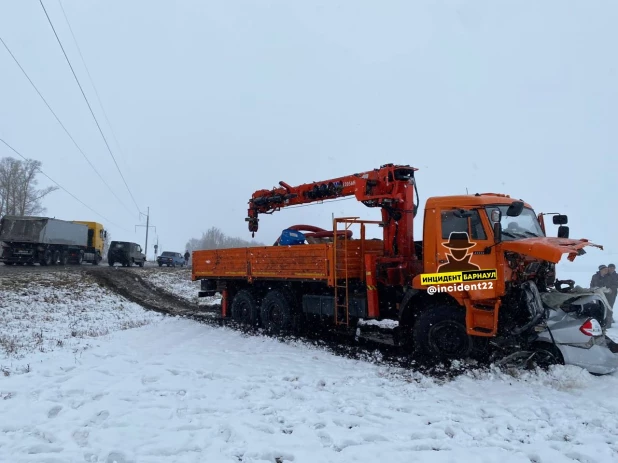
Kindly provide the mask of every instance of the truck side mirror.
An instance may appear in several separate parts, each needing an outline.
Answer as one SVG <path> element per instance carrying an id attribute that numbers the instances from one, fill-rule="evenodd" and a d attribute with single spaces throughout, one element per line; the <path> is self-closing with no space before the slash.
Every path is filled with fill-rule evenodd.
<path id="1" fill-rule="evenodd" d="M 568 226 L 561 225 L 558 229 L 558 237 L 561 238 L 569 238 L 569 228 Z"/>
<path id="2" fill-rule="evenodd" d="M 494 241 L 496 244 L 501 242 L 502 240 L 502 227 L 500 222 L 496 222 L 493 226 Z"/>
<path id="3" fill-rule="evenodd" d="M 554 215 L 553 218 L 553 223 L 556 225 L 565 225 L 568 223 L 568 219 L 567 215 Z"/>
<path id="4" fill-rule="evenodd" d="M 522 201 L 514 201 L 508 208 L 506 212 L 506 215 L 510 217 L 515 217 L 519 216 L 522 212 L 524 207 L 524 202 Z"/>
<path id="5" fill-rule="evenodd" d="M 500 209 L 494 209 L 491 211 L 490 220 L 493 222 L 501 222 L 501 219 L 502 217 Z"/>

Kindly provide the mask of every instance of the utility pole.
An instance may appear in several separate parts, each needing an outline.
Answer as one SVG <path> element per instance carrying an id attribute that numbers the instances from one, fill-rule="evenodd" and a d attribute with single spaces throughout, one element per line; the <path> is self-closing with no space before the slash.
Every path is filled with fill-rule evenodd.
<path id="1" fill-rule="evenodd" d="M 149 223 L 149 208 L 148 206 L 146 215 L 147 221 L 145 226 L 146 228 L 146 235 L 144 252 L 146 256 L 146 260 L 147 258 L 148 251 L 147 249 L 149 228 L 155 228 L 155 233 L 156 231 L 156 226 L 150 226 Z M 142 227 L 145 225 L 137 225 L 134 227 Z M 144 214 L 140 212 L 141 215 L 145 215 Z"/>

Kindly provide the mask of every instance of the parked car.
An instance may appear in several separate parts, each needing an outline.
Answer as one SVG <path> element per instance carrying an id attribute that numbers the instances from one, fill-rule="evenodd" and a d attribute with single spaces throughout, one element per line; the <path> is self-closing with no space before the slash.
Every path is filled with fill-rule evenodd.
<path id="1" fill-rule="evenodd" d="M 157 262 L 160 267 L 163 265 L 167 265 L 168 267 L 185 266 L 186 264 L 184 257 L 181 253 L 173 252 L 164 252 L 159 256 L 157 258 Z"/>
<path id="2" fill-rule="evenodd" d="M 147 256 L 144 254 L 140 245 L 136 243 L 119 241 L 112 241 L 109 248 L 108 255 L 108 260 L 109 266 L 114 266 L 115 263 L 121 263 L 123 267 L 128 267 L 134 265 L 138 265 L 143 268 Z"/>

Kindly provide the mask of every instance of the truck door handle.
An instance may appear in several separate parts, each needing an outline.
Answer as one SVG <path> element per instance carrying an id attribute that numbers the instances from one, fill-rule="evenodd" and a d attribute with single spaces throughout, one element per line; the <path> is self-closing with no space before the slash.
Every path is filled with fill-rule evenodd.
<path id="1" fill-rule="evenodd" d="M 448 261 L 445 259 L 441 259 L 440 258 L 439 263 L 445 263 Z"/>

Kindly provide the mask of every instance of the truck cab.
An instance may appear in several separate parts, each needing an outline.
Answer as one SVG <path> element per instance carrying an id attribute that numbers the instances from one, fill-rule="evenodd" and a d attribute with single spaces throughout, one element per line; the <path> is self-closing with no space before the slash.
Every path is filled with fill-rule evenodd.
<path id="1" fill-rule="evenodd" d="M 107 232 L 102 224 L 90 221 L 72 221 L 75 223 L 86 225 L 88 228 L 88 235 L 87 248 L 84 254 L 83 261 L 90 262 L 94 265 L 98 265 L 101 261 L 103 257 L 105 242 L 107 236 Z"/>
<path id="2" fill-rule="evenodd" d="M 593 244 L 583 240 L 568 240 L 568 228 L 561 226 L 558 237 L 547 237 L 540 218 L 529 204 L 502 194 L 482 194 L 428 198 L 425 210 L 423 243 L 415 243 L 417 251 L 422 246 L 423 273 L 414 276 L 412 286 L 425 305 L 465 308 L 465 323 L 468 336 L 493 337 L 515 325 L 525 323 L 527 318 L 534 318 L 542 306 L 538 294 L 554 284 L 556 264 L 566 252 L 571 260 L 584 252 L 582 247 Z M 404 307 L 401 315 L 404 322 L 410 323 L 413 316 L 405 311 L 413 309 Z M 566 216 L 558 216 L 553 223 L 566 224 Z M 418 301 L 414 304 L 418 313 Z"/>

